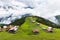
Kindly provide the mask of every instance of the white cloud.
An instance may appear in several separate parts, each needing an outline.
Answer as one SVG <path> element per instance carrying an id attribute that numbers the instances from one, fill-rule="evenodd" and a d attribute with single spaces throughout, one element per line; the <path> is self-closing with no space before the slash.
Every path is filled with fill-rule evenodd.
<path id="1" fill-rule="evenodd" d="M 6 3 L 6 0 L 4 1 L 2 1 L 2 2 L 10 5 L 14 7 L 13 8 L 16 10 L 9 9 L 7 13 L 11 14 L 12 13 L 17 16 L 17 15 L 21 15 L 27 13 L 32 13 L 33 15 L 40 16 L 46 18 L 52 17 L 53 16 L 60 15 L 60 11 L 59 13 L 60 9 L 60 0 L 18 0 L 14 1 L 16 0 L 10 1 L 12 0 L 7 0 L 7 1 Z M 24 9 L 24 7 L 29 6 L 29 5 L 33 7 L 35 8 L 33 9 Z M 3 9 L 1 12 L 0 10 L 1 13 L 0 14 L 3 15 L 1 14 L 2 12 L 4 16 L 6 13 L 5 9 L 4 11 Z M 17 7 L 14 6 L 19 6 Z M 17 2 L 18 1 L 20 2 Z M 8 2 L 9 2 L 9 3 L 8 4 Z"/>

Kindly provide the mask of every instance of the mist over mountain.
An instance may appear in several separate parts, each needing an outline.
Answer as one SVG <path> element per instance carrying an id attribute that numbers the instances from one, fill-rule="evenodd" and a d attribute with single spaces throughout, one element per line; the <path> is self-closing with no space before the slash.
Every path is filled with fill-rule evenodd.
<path id="1" fill-rule="evenodd" d="M 59 21 L 60 23 L 60 21 L 57 20 L 60 20 L 60 19 L 56 19 L 58 18 L 54 17 L 60 15 L 60 1 L 58 0 L 51 0 L 53 1 L 49 0 L 0 0 L 0 25 L 2 23 L 7 24 L 11 23 L 11 21 L 22 17 L 22 15 L 29 14 L 35 16 L 37 16 L 42 17 L 55 23 L 58 24 Z"/>

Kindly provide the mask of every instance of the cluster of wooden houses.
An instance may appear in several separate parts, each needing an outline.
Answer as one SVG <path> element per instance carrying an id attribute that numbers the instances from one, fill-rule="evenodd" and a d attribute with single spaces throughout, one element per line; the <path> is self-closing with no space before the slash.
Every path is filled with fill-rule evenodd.
<path id="1" fill-rule="evenodd" d="M 0 32 L 7 31 L 9 31 L 11 33 L 15 33 L 19 26 L 15 26 L 10 24 L 11 25 L 0 27 Z"/>

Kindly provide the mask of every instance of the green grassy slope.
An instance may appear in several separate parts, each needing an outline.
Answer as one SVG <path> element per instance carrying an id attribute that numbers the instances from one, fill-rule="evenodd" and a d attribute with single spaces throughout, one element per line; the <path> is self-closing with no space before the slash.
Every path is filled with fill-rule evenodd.
<path id="1" fill-rule="evenodd" d="M 35 21 L 35 23 L 30 22 L 28 18 L 26 18 L 25 22 L 22 26 L 21 24 L 21 28 L 20 26 L 19 28 L 16 33 L 17 34 L 13 34 L 6 32 L 0 32 L 0 40 L 60 40 L 60 35 L 59 37 L 60 33 L 60 29 L 54 28 L 54 32 L 53 33 L 49 33 L 45 31 L 42 30 L 41 27 L 48 27 L 42 24 L 39 25 L 41 26 L 37 26 Z M 32 33 L 32 31 L 34 28 L 38 28 L 39 32 L 39 34 L 35 35 Z"/>

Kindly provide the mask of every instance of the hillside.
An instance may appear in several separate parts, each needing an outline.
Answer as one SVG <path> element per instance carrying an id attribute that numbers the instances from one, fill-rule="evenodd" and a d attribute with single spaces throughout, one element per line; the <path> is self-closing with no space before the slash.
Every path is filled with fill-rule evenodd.
<path id="1" fill-rule="evenodd" d="M 17 25 L 21 26 L 25 21 L 26 17 L 20 19 L 18 19 L 11 23 L 9 24 Z"/>
<path id="2" fill-rule="evenodd" d="M 60 33 L 60 29 L 56 28 L 55 27 L 53 33 L 49 33 L 45 31 L 44 31 L 40 28 L 43 27 L 47 28 L 49 26 L 44 25 L 40 23 L 40 26 L 37 26 L 36 24 L 37 22 L 32 23 L 29 19 L 29 18 L 30 17 L 26 18 L 24 24 L 21 25 L 15 34 L 13 34 L 6 32 L 0 32 L 0 40 L 60 40 L 60 35 L 59 37 Z M 39 30 L 39 34 L 35 35 L 32 33 L 32 31 L 35 27 L 36 28 Z M 36 20 L 35 17 L 34 20 Z"/>
<path id="3" fill-rule="evenodd" d="M 11 24 L 15 25 L 19 25 L 20 26 L 24 23 L 26 18 L 29 17 L 36 18 L 36 22 L 41 23 L 45 25 L 50 26 L 56 28 L 60 28 L 60 25 L 58 25 L 44 18 L 36 16 L 27 16 L 16 20 L 11 23 Z"/>

